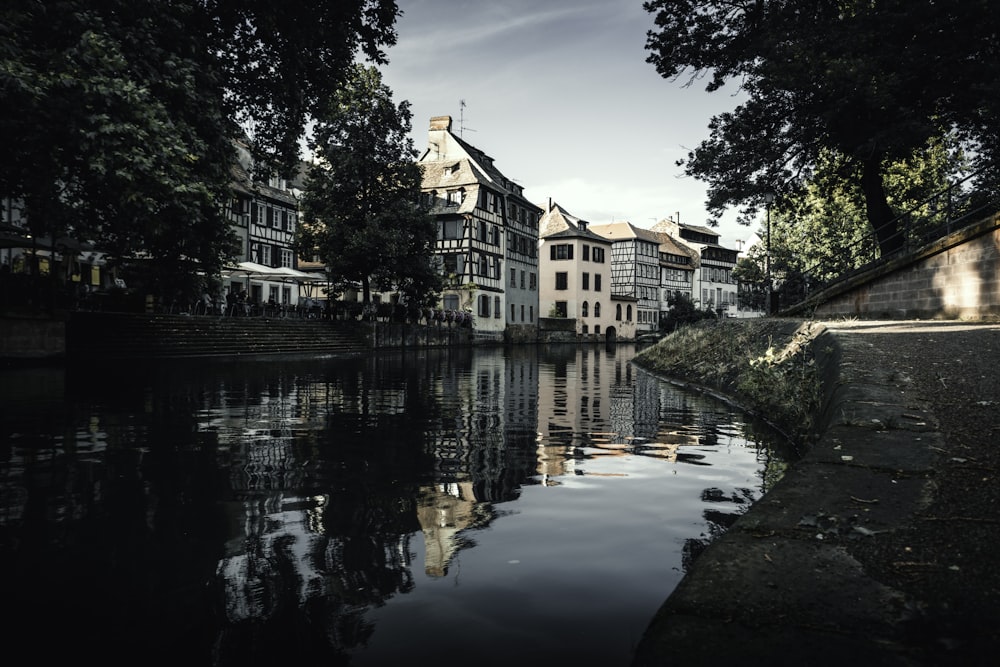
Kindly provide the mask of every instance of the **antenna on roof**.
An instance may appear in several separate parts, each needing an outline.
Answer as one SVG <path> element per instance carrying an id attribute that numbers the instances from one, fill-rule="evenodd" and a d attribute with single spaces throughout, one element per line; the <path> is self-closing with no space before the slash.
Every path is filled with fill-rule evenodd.
<path id="1" fill-rule="evenodd" d="M 466 106 L 466 103 L 464 99 L 460 99 L 460 104 L 459 132 L 461 138 L 466 129 L 471 132 L 476 131 L 471 128 L 464 128 L 464 110 Z"/>

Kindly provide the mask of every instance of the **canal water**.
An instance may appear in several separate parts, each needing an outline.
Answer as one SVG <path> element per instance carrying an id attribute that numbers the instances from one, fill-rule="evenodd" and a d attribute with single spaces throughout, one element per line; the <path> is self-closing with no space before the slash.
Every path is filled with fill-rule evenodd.
<path id="1" fill-rule="evenodd" d="M 663 382 L 632 365 L 635 348 L 567 347 L 386 352 L 369 358 L 241 363 L 179 362 L 146 367 L 0 370 L 0 539 L 7 648 L 43 665 L 66 657 L 112 664 L 255 665 L 424 665 L 443 661 L 482 665 L 584 664 L 626 665 L 648 622 L 701 550 L 743 513 L 781 471 L 787 458 L 777 440 L 728 406 Z"/>

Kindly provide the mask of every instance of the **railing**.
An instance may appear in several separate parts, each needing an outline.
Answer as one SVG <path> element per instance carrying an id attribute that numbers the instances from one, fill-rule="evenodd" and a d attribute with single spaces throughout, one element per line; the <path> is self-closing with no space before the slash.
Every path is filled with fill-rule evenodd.
<path id="1" fill-rule="evenodd" d="M 842 255 L 822 259 L 802 269 L 801 285 L 782 290 L 782 300 L 789 305 L 803 300 L 812 294 L 883 264 L 970 225 L 1000 210 L 1000 187 L 980 182 L 974 189 L 967 186 L 984 173 L 977 172 L 967 176 L 923 201 L 912 209 L 894 218 L 888 225 L 896 225 L 897 231 L 880 243 L 875 232 L 871 232 L 855 243 L 845 247 Z M 880 246 L 895 247 L 892 252 L 883 255 Z"/>

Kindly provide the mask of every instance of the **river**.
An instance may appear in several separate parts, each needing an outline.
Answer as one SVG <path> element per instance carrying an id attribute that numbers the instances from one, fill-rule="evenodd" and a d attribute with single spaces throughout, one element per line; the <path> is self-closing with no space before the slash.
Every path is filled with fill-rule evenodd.
<path id="1" fill-rule="evenodd" d="M 233 363 L 188 361 L 129 368 L 53 368 L 0 370 L 0 546 L 8 653 L 19 645 L 39 665 L 69 657 L 107 664 L 261 665 L 425 665 L 445 660 L 476 665 L 592 664 L 625 666 L 650 619 L 700 551 L 753 503 L 785 466 L 781 443 L 726 405 L 659 380 L 633 365 L 634 346 L 612 348 L 564 346 L 387 352 L 368 357 Z"/>

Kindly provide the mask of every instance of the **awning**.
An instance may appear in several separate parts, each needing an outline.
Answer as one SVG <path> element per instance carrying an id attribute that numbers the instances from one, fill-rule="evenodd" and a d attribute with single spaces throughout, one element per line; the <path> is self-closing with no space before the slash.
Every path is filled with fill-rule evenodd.
<path id="1" fill-rule="evenodd" d="M 287 267 L 275 268 L 252 262 L 241 262 L 234 267 L 227 267 L 222 270 L 223 278 L 244 277 L 257 280 L 291 282 L 303 283 L 308 282 L 324 281 L 326 277 L 315 274 L 303 272 Z"/>

